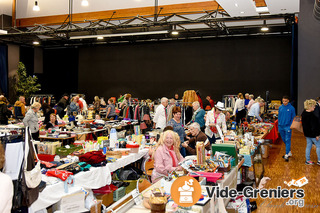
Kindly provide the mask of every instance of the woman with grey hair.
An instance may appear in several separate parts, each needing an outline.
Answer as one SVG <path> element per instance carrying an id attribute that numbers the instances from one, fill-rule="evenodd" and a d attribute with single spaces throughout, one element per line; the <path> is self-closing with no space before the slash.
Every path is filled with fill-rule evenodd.
<path id="1" fill-rule="evenodd" d="M 23 120 L 24 125 L 29 127 L 31 132 L 32 138 L 35 140 L 39 140 L 39 128 L 37 112 L 38 112 L 41 106 L 42 105 L 38 102 L 36 102 L 32 104 L 31 107 L 26 114 L 26 115 Z"/>
<path id="2" fill-rule="evenodd" d="M 182 142 L 182 147 L 186 148 L 187 152 L 187 156 L 190 155 L 195 155 L 196 153 L 196 142 L 206 142 L 207 140 L 207 136 L 201 131 L 200 126 L 197 122 L 193 123 L 188 127 L 190 132 L 193 137 L 183 143 Z M 205 146 L 206 149 L 209 150 L 211 149 L 210 144 L 208 141 Z"/>

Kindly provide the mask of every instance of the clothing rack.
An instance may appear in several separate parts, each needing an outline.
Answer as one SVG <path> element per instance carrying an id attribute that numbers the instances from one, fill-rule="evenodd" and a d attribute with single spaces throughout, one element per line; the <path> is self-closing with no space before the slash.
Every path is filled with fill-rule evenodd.
<path id="1" fill-rule="evenodd" d="M 38 102 L 42 104 L 44 103 L 48 103 L 50 106 L 52 101 L 53 103 L 51 104 L 55 104 L 55 98 L 53 94 L 33 94 L 35 95 L 31 95 L 30 100 L 30 104 L 31 106 L 34 102 Z"/>
<path id="2" fill-rule="evenodd" d="M 223 95 L 222 100 L 222 101 L 225 105 L 225 108 L 230 108 L 234 109 L 235 101 L 236 101 L 238 96 L 236 95 Z"/>

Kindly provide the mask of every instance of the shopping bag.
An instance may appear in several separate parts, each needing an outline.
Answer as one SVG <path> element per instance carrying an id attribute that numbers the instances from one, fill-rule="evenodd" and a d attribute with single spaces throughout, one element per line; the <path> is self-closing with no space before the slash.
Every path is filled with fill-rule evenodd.
<path id="1" fill-rule="evenodd" d="M 26 184 L 28 188 L 35 188 L 40 184 L 42 176 L 41 177 L 41 173 L 40 160 L 39 160 L 32 141 L 30 141 L 31 139 L 30 134 L 31 136 L 30 131 L 28 127 L 26 128 L 25 137 L 25 147 L 26 145 L 25 152 L 25 161 L 24 172 Z M 30 147 L 30 149 L 32 148 L 37 159 L 37 163 L 33 169 L 29 171 L 27 169 L 27 159 L 29 151 L 28 147 L 30 143 L 32 147 Z"/>
<path id="2" fill-rule="evenodd" d="M 294 129 L 302 133 L 303 133 L 303 130 L 301 118 L 300 116 L 296 116 L 293 120 L 292 125 L 291 123 L 290 129 Z"/>

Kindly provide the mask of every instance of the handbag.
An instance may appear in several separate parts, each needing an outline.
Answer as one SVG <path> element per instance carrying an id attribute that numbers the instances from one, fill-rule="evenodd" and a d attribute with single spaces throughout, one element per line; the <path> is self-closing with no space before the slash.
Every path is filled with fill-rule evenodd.
<path id="1" fill-rule="evenodd" d="M 21 164 L 20 172 L 19 170 L 19 175 L 17 180 L 13 180 L 13 193 L 12 206 L 12 210 L 18 210 L 22 205 L 23 196 L 22 185 L 22 174 L 21 174 L 23 167 L 23 161 Z"/>
<path id="2" fill-rule="evenodd" d="M 302 121 L 300 116 L 295 116 L 292 123 L 290 127 L 290 129 L 294 129 L 302 133 L 303 133 Z"/>
<path id="3" fill-rule="evenodd" d="M 41 175 L 41 171 L 40 160 L 39 160 L 32 141 L 28 141 L 32 139 L 30 139 L 30 129 L 27 127 L 25 135 L 25 161 L 24 172 L 26 184 L 28 188 L 36 188 L 40 183 L 42 178 Z M 37 159 L 37 162 L 35 166 L 32 170 L 28 171 L 27 170 L 27 159 L 29 151 L 29 142 L 31 142 L 34 153 Z"/>

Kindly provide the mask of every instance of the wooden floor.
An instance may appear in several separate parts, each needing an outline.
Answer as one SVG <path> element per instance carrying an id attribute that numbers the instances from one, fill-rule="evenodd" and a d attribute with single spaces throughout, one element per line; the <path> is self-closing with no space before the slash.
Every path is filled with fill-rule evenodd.
<path id="1" fill-rule="evenodd" d="M 310 212 L 320 212 L 320 166 L 316 165 L 305 165 L 305 156 L 306 140 L 302 133 L 297 132 L 293 132 L 292 139 L 292 144 L 291 148 L 293 156 L 290 158 L 289 162 L 285 162 L 282 157 L 285 153 L 285 146 L 281 139 L 281 138 L 274 144 L 270 150 L 269 158 L 264 159 L 265 169 L 265 177 L 272 178 L 267 183 L 264 188 L 277 188 L 277 186 L 281 186 L 283 188 L 299 188 L 294 186 L 289 187 L 283 182 L 285 181 L 289 182 L 293 179 L 298 179 L 304 176 L 308 179 L 309 183 L 301 187 L 305 192 L 304 203 L 304 207 L 300 208 L 296 206 L 287 206 L 286 203 L 289 199 L 264 199 L 260 198 L 256 199 L 258 207 L 255 213 L 272 213 L 274 212 L 279 213 L 286 212 L 284 213 L 303 212 L 305 213 Z M 311 160 L 316 163 L 317 161 L 316 149 L 314 145 L 311 151 Z"/>

